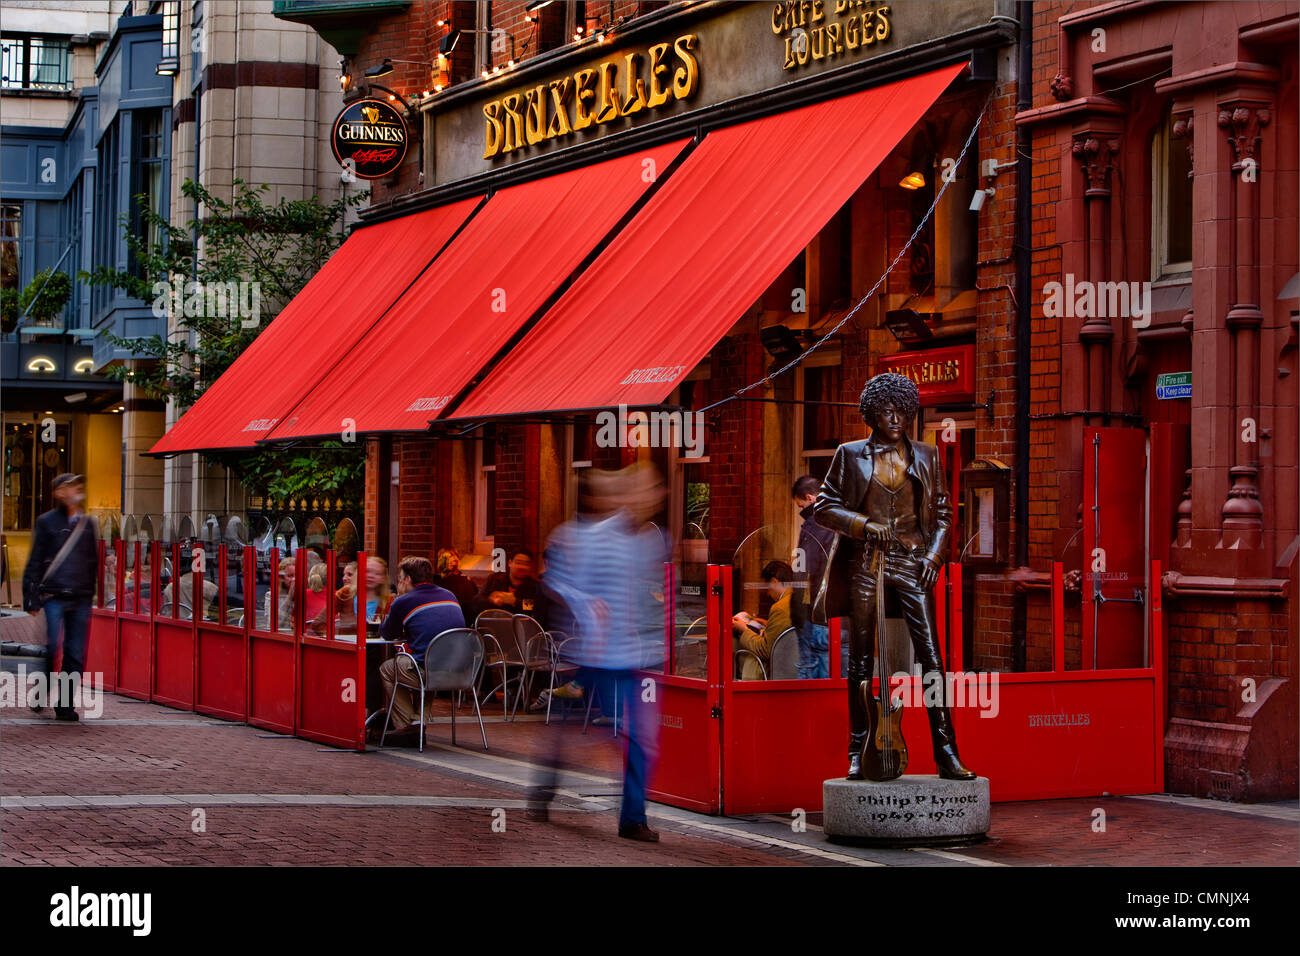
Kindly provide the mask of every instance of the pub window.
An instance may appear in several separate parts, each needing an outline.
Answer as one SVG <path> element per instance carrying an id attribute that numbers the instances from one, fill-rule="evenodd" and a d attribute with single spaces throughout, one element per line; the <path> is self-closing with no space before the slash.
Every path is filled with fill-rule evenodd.
<path id="1" fill-rule="evenodd" d="M 20 285 L 20 248 L 22 207 L 18 204 L 2 204 L 0 208 L 0 290 L 17 289 Z"/>
<path id="2" fill-rule="evenodd" d="M 152 5 L 151 13 L 162 15 L 161 52 L 158 73 L 166 75 L 175 74 L 179 59 L 179 0 L 161 0 L 163 1 Z"/>
<path id="3" fill-rule="evenodd" d="M 494 546 L 496 511 L 496 426 L 485 426 L 480 440 L 475 443 L 475 539 L 476 551 L 489 554 Z"/>
<path id="4" fill-rule="evenodd" d="M 1192 213 L 1193 187 L 1191 159 L 1188 153 L 1188 140 L 1174 137 L 1175 118 L 1171 109 L 1153 138 L 1152 155 L 1153 214 L 1152 219 L 1152 281 L 1184 277 L 1192 269 Z"/>
<path id="5" fill-rule="evenodd" d="M 161 110 L 136 111 L 133 117 L 136 133 L 133 167 L 136 180 L 133 186 L 133 196 L 142 195 L 146 197 L 145 208 L 154 213 L 161 213 L 163 206 L 163 126 Z M 133 199 L 132 207 L 133 223 L 133 234 L 146 241 L 151 251 L 161 243 L 161 231 L 158 223 L 147 222 L 141 204 Z M 132 262 L 132 270 L 139 275 L 143 268 L 139 262 Z"/>
<path id="6" fill-rule="evenodd" d="M 594 466 L 596 429 L 594 421 L 578 421 L 566 426 L 564 439 L 565 443 L 565 496 L 564 509 L 566 518 L 571 518 L 577 509 L 579 480 L 581 472 Z"/>
<path id="7" fill-rule="evenodd" d="M 839 355 L 833 351 L 824 353 L 820 349 L 802 362 L 795 372 L 795 426 L 798 439 L 798 460 L 794 463 L 799 472 L 791 480 L 807 473 L 821 479 L 825 476 L 836 448 L 844 438 L 845 408 L 837 404 L 843 400 L 841 392 L 842 376 Z"/>

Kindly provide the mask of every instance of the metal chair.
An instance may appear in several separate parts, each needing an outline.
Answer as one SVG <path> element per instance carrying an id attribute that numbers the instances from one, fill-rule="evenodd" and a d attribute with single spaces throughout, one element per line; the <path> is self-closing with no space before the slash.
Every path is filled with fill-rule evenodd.
<path id="1" fill-rule="evenodd" d="M 522 654 L 517 646 L 512 615 L 508 612 L 498 609 L 489 609 L 480 613 L 475 620 L 474 628 L 482 637 L 485 652 L 484 669 L 498 668 L 500 672 L 500 682 L 498 689 L 502 697 L 503 717 L 510 718 L 509 696 L 509 685 L 515 681 L 522 681 L 525 673 L 525 666 Z M 519 672 L 512 676 L 511 671 Z"/>
<path id="2" fill-rule="evenodd" d="M 548 725 L 557 684 L 562 687 L 572 681 L 580 669 L 579 665 L 566 656 L 566 645 L 573 640 L 567 633 L 557 630 L 547 631 L 553 657 L 552 680 L 548 701 L 545 721 Z M 561 708 L 562 722 L 567 722 L 568 708 Z M 570 698 L 560 698 L 565 701 Z"/>
<path id="3" fill-rule="evenodd" d="M 555 658 L 550 638 L 537 620 L 528 614 L 516 613 L 511 617 L 516 646 L 524 665 L 511 714 L 512 721 L 517 713 L 520 699 L 530 700 L 533 678 L 539 672 L 550 673 L 550 689 L 554 689 Z"/>
<path id="4" fill-rule="evenodd" d="M 707 617 L 699 617 L 690 623 L 685 632 L 675 639 L 673 671 L 674 676 L 697 677 L 705 677 L 707 672 Z"/>
<path id="5" fill-rule="evenodd" d="M 742 661 L 746 656 L 754 659 L 758 666 L 762 675 L 761 680 L 769 680 L 767 669 L 762 660 L 758 655 L 747 649 L 741 648 L 736 651 L 734 655 L 734 669 L 737 679 L 744 679 L 740 676 L 743 672 Z"/>
<path id="6" fill-rule="evenodd" d="M 400 674 L 395 673 L 394 687 L 389 701 L 379 747 L 383 748 L 398 687 L 419 691 L 419 751 L 423 751 L 426 724 L 425 715 L 425 692 L 450 691 L 469 691 L 472 696 L 485 750 L 488 746 L 478 698 L 476 684 L 484 658 L 484 646 L 482 636 L 473 628 L 456 628 L 444 631 L 434 637 L 426 648 L 423 667 L 408 650 L 399 651 L 394 660 L 404 657 L 410 660 L 419 678 L 418 685 L 403 681 Z M 456 710 L 454 705 L 451 709 L 452 743 L 456 744 Z"/>
<path id="7" fill-rule="evenodd" d="M 790 680 L 798 678 L 799 649 L 797 631 L 792 627 L 782 632 L 777 638 L 772 647 L 769 659 L 768 668 L 769 680 Z"/>

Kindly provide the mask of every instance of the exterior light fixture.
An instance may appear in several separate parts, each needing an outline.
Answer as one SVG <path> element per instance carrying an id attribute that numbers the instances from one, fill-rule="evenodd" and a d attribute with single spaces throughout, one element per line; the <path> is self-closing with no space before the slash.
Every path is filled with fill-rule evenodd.
<path id="1" fill-rule="evenodd" d="M 45 356 L 36 356 L 29 360 L 26 366 L 27 370 L 33 372 L 52 372 L 56 371 L 56 364 L 49 358 Z"/>
<path id="2" fill-rule="evenodd" d="M 450 54 L 454 49 L 459 40 L 461 31 L 455 30 L 445 35 L 440 39 L 439 46 L 439 55 L 444 57 Z M 442 25 L 446 22 L 439 22 Z"/>
<path id="3" fill-rule="evenodd" d="M 922 173 L 918 171 L 909 172 L 899 183 L 900 188 L 910 190 L 917 190 L 922 188 L 926 185 L 926 181 Z"/>
<path id="4" fill-rule="evenodd" d="M 378 78 L 389 74 L 393 72 L 393 62 L 391 58 L 384 58 L 381 64 L 371 67 L 365 71 L 366 78 Z"/>
<path id="5" fill-rule="evenodd" d="M 92 358 L 84 358 L 79 360 L 74 364 L 73 369 L 74 373 L 80 373 L 82 374 L 90 372 L 94 364 Z"/>

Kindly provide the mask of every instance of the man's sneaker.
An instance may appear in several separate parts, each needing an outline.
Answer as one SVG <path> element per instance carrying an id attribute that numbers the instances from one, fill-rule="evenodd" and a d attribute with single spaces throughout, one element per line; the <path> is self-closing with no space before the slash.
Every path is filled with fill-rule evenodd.
<path id="1" fill-rule="evenodd" d="M 57 720 L 69 722 L 75 722 L 79 721 L 79 716 L 75 709 L 70 708 L 64 709 L 60 708 L 55 710 L 55 716 Z"/>
<path id="2" fill-rule="evenodd" d="M 580 700 L 583 698 L 583 688 L 571 681 L 554 690 L 554 695 L 557 699 Z"/>
<path id="3" fill-rule="evenodd" d="M 596 717 L 591 720 L 592 725 L 604 727 L 613 725 L 613 719 L 608 716 L 601 715 Z"/>
<path id="4" fill-rule="evenodd" d="M 649 827 L 647 823 L 620 825 L 618 832 L 619 837 L 630 839 L 642 842 L 655 843 L 659 842 L 659 833 Z"/>
<path id="5" fill-rule="evenodd" d="M 527 710 L 531 713 L 546 711 L 550 696 L 550 690 L 543 689 L 540 694 L 533 702 L 529 704 Z"/>

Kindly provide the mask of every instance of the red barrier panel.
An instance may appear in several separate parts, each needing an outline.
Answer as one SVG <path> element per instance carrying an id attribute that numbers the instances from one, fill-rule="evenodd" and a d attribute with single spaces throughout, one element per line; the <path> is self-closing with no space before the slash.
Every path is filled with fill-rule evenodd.
<path id="1" fill-rule="evenodd" d="M 366 555 L 363 551 L 357 554 L 356 588 L 352 597 L 356 634 L 342 635 L 335 633 L 339 620 L 335 591 L 332 585 L 336 578 L 336 553 L 330 550 L 328 557 L 326 616 L 325 637 L 304 634 L 298 638 L 297 648 L 299 657 L 298 736 L 338 746 L 364 750 L 365 655 L 366 651 L 365 572 Z"/>
<path id="2" fill-rule="evenodd" d="M 195 711 L 232 720 L 244 721 L 248 717 L 246 672 L 248 653 L 248 634 L 243 622 L 247 614 L 240 615 L 238 623 L 227 623 L 227 545 L 218 546 L 219 575 L 218 588 L 218 621 L 200 620 L 196 622 L 197 659 Z M 246 572 L 248 557 L 246 553 L 243 560 L 245 577 L 244 594 L 248 593 Z"/>
<path id="3" fill-rule="evenodd" d="M 255 614 L 253 625 L 250 629 L 247 674 L 248 722 L 252 725 L 287 734 L 295 733 L 297 680 L 296 675 L 297 657 L 291 621 L 285 623 L 290 630 L 281 633 L 279 616 L 281 601 L 280 555 L 277 548 L 270 551 L 272 587 L 268 595 L 268 607 L 265 615 Z M 300 557 L 296 563 L 299 568 L 305 563 Z"/>
<path id="4" fill-rule="evenodd" d="M 106 608 L 105 587 L 116 588 L 116 581 L 106 585 L 106 558 L 110 551 L 105 541 L 101 540 L 97 542 L 99 556 L 99 567 L 95 598 L 91 613 L 85 667 L 87 674 L 98 674 L 102 691 L 113 692 L 117 691 L 118 650 L 118 619 L 115 608 Z"/>
<path id="5" fill-rule="evenodd" d="M 719 688 L 722 672 L 723 646 L 717 639 L 720 629 L 719 617 L 723 601 L 730 607 L 731 575 L 729 567 L 709 565 L 706 572 L 706 614 L 708 619 L 705 679 L 674 676 L 670 674 L 646 674 L 656 680 L 660 722 L 659 747 L 660 758 L 651 769 L 647 796 L 658 802 L 706 813 L 718 813 L 721 808 L 721 741 L 719 735 Z M 730 667 L 730 639 L 728 635 L 725 651 L 726 667 Z M 670 655 L 668 671 L 672 671 L 674 657 Z"/>
<path id="6" fill-rule="evenodd" d="M 1163 787 L 1163 661 L 1158 594 L 1152 601 L 1152 667 L 1116 670 L 1032 673 L 977 673 L 953 670 L 947 693 L 964 762 L 990 780 L 992 799 L 999 801 L 1157 792 Z M 842 775 L 847 764 L 847 700 L 844 680 L 732 681 L 726 668 L 721 676 L 721 763 L 723 782 L 719 811 L 733 814 L 819 810 L 823 780 Z M 909 675 L 894 681 L 904 699 L 903 733 L 909 744 L 909 774 L 934 774 L 923 682 Z M 710 668 L 722 647 L 730 648 L 730 591 L 725 586 L 716 606 L 710 602 Z M 666 737 L 662 762 L 681 778 L 693 767 L 703 780 L 713 779 L 698 747 L 674 750 Z M 960 605 L 951 597 L 945 604 L 951 656 L 960 660 Z M 957 592 L 962 570 L 950 565 L 946 578 Z M 730 568 L 718 568 L 719 584 L 731 582 Z M 1063 617 L 1059 606 L 1053 608 L 1054 621 Z M 1158 582 L 1158 568 L 1152 567 L 1152 582 Z M 1057 587 L 1053 604 L 1063 598 Z"/>

